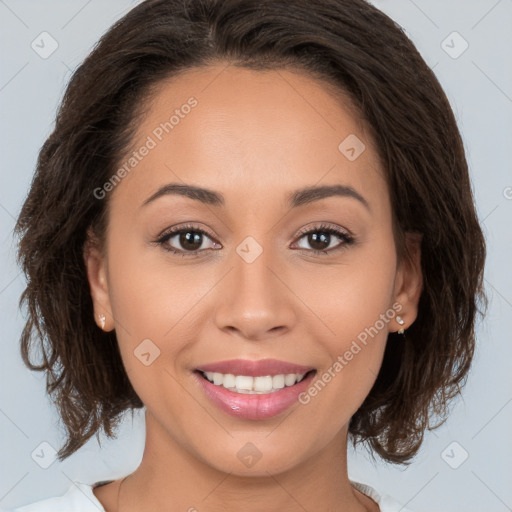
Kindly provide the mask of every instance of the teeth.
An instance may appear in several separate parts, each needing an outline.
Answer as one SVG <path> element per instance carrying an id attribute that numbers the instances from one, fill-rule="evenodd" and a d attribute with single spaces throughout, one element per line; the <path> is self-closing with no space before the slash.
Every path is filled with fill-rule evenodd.
<path id="1" fill-rule="evenodd" d="M 202 372 L 209 381 L 218 386 L 222 386 L 234 392 L 245 394 L 260 394 L 274 392 L 293 385 L 299 382 L 304 378 L 305 374 L 280 374 L 272 376 L 256 376 L 258 377 L 228 374 L 223 374 L 216 372 Z"/>
<path id="2" fill-rule="evenodd" d="M 287 374 L 284 379 L 284 383 L 286 386 L 290 386 L 294 384 L 296 380 L 295 378 L 295 374 Z"/>

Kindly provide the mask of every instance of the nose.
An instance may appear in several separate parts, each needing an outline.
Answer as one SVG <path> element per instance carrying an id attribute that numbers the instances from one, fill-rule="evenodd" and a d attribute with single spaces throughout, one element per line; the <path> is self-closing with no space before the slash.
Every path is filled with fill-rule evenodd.
<path id="1" fill-rule="evenodd" d="M 271 255 L 271 251 L 264 250 L 252 263 L 235 252 L 230 262 L 232 266 L 230 271 L 217 291 L 218 295 L 217 306 L 215 313 L 215 321 L 218 328 L 226 332 L 244 339 L 256 341 L 283 335 L 292 329 L 297 318 L 296 305 L 297 300 L 289 287 L 285 274 L 282 270 L 282 265 L 278 265 L 275 258 Z"/>

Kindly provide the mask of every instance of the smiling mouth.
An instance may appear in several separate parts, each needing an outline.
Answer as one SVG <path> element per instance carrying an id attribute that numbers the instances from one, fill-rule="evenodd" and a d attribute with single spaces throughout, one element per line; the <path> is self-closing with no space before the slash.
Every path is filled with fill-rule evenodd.
<path id="1" fill-rule="evenodd" d="M 257 376 L 238 375 L 207 371 L 195 370 L 201 377 L 216 386 L 222 387 L 233 392 L 243 394 L 266 394 L 278 392 L 285 388 L 293 387 L 311 374 L 316 373 L 316 368 L 304 373 L 294 373 Z"/>

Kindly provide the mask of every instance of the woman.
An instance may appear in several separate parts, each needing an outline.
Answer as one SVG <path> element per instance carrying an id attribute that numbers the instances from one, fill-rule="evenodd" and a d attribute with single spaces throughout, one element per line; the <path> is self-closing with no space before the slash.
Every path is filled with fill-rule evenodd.
<path id="1" fill-rule="evenodd" d="M 71 487 L 68 493 L 17 509 L 23 512 L 54 510 L 101 510 L 119 512 L 166 510 L 285 510 L 404 511 L 397 501 L 363 483 L 348 480 L 346 442 L 365 443 L 386 461 L 405 465 L 417 452 L 433 412 L 442 417 L 467 375 L 474 349 L 474 325 L 482 290 L 485 243 L 476 216 L 462 141 L 450 105 L 438 82 L 409 39 L 392 20 L 363 0 L 227 0 L 145 0 L 115 24 L 72 77 L 58 114 L 55 130 L 42 147 L 34 180 L 17 223 L 20 261 L 29 280 L 22 298 L 30 314 L 22 336 L 22 355 L 29 368 L 48 372 L 48 391 L 56 403 L 69 436 L 58 457 L 63 461 L 102 429 L 111 437 L 123 411 L 145 407 L 146 443 L 141 466 L 121 479 Z M 44 364 L 36 366 L 30 358 L 33 342 L 44 348 Z"/>

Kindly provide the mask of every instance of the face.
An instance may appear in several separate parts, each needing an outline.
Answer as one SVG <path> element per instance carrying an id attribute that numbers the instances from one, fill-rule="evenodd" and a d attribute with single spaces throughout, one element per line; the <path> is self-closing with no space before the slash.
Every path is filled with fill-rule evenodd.
<path id="1" fill-rule="evenodd" d="M 106 330 L 115 329 L 124 365 L 134 388 L 146 406 L 147 432 L 163 446 L 178 446 L 189 455 L 211 467 L 235 474 L 263 475 L 289 469 L 323 451 L 346 436 L 347 423 L 369 393 L 381 365 L 388 332 L 398 330 L 397 309 L 408 327 L 415 320 L 420 278 L 417 266 L 398 263 L 392 227 L 392 210 L 384 174 L 371 139 L 347 102 L 324 84 L 295 71 L 255 71 L 219 65 L 189 71 L 161 84 L 138 128 L 133 151 L 120 162 L 122 180 L 108 193 L 109 219 L 105 258 L 94 247 L 85 255 L 96 315 L 106 314 Z M 265 378 L 258 380 L 259 395 L 225 390 L 234 384 L 221 374 L 269 377 L 276 390 L 283 386 L 280 374 L 305 374 L 300 382 L 270 393 Z M 305 368 L 278 366 L 215 366 L 220 362 L 237 359 L 254 362 L 271 359 Z M 182 195 L 172 185 L 206 188 L 210 193 Z M 210 377 L 224 385 L 209 384 L 197 370 L 213 364 Z M 241 462 L 252 450 L 263 455 L 254 466 Z M 241 388 L 257 382 L 242 378 L 233 382 Z M 304 194 L 305 189 L 324 187 L 317 193 Z"/>

